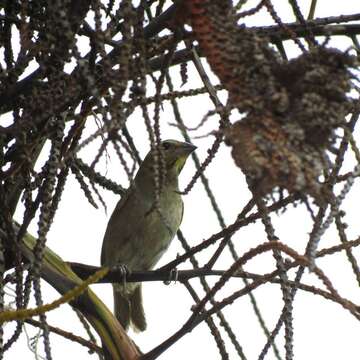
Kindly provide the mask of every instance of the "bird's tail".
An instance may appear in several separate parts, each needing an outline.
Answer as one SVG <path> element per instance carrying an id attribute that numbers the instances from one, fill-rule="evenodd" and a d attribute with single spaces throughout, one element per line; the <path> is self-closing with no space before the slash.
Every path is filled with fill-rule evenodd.
<path id="1" fill-rule="evenodd" d="M 131 322 L 135 330 L 139 331 L 143 331 L 145 330 L 147 325 L 143 306 L 142 293 L 142 287 L 140 283 L 135 289 L 131 296 L 130 301 L 131 318 Z"/>
<path id="2" fill-rule="evenodd" d="M 114 300 L 114 313 L 116 317 L 123 326 L 125 330 L 128 330 L 130 323 L 135 331 L 144 331 L 146 328 L 146 322 L 142 299 L 142 289 L 141 284 L 137 285 L 133 288 L 131 292 L 125 291 L 124 286 L 117 284 L 113 284 Z"/>

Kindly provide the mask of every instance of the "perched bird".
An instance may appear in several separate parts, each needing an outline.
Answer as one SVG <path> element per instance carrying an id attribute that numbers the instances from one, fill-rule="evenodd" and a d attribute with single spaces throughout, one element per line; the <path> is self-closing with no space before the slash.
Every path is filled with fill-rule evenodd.
<path id="1" fill-rule="evenodd" d="M 156 207 L 156 191 L 154 179 L 154 169 L 155 163 L 153 150 L 149 152 L 140 167 L 132 184 L 120 200 L 114 210 L 107 226 L 103 241 L 101 259 L 102 265 L 112 266 L 117 265 L 124 265 L 131 271 L 144 271 L 152 269 L 166 250 L 178 229 L 183 218 L 183 203 L 178 187 L 178 177 L 190 153 L 194 151 L 196 147 L 188 143 L 171 140 L 165 140 L 161 144 L 166 170 L 164 183 Z M 119 283 L 113 284 L 114 302 L 114 314 L 127 331 L 130 323 L 135 330 L 143 332 L 146 328 L 146 321 L 143 307 L 141 283 Z"/>

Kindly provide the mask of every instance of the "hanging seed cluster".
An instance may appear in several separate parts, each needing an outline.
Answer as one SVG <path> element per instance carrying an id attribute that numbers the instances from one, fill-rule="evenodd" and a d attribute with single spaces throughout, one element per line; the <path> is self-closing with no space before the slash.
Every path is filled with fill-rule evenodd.
<path id="1" fill-rule="evenodd" d="M 318 203 L 323 203 L 323 196 L 320 185 L 317 179 L 321 173 L 323 168 L 323 160 L 320 152 L 315 148 L 310 147 L 303 144 L 296 146 L 290 141 L 287 133 L 279 123 L 270 114 L 262 116 L 249 116 L 242 120 L 237 122 L 226 131 L 226 141 L 232 148 L 232 155 L 236 163 L 246 175 L 250 187 L 258 196 L 263 196 L 269 193 L 276 187 L 286 189 L 290 192 L 302 192 L 304 191 L 314 197 Z"/>
<path id="2" fill-rule="evenodd" d="M 284 125 L 288 124 L 295 123 L 302 129 L 307 143 L 322 149 L 327 147 L 334 141 L 335 129 L 344 125 L 344 119 L 351 109 L 351 103 L 346 95 L 351 89 L 351 74 L 348 69 L 355 66 L 355 59 L 335 49 L 318 48 L 313 51 L 304 54 L 299 57 L 279 66 L 277 74 L 277 78 L 286 91 L 289 101 L 289 106 L 283 117 L 284 121 Z"/>
<path id="3" fill-rule="evenodd" d="M 281 89 L 276 82 L 272 69 L 277 60 L 277 56 L 259 36 L 244 27 L 239 27 L 236 23 L 236 17 L 230 1 L 190 0 L 185 2 L 189 12 L 194 34 L 213 71 L 219 78 L 221 82 L 229 93 L 230 101 L 242 111 L 260 110 L 274 100 L 278 102 Z"/>
<path id="4" fill-rule="evenodd" d="M 228 128 L 225 132 L 226 143 L 232 147 L 232 155 L 236 163 L 247 176 L 250 188 L 257 194 L 261 196 L 268 194 L 275 188 L 286 189 L 291 193 L 298 192 L 311 195 L 319 204 L 326 200 L 326 195 L 318 179 L 328 165 L 326 151 L 334 144 L 336 129 L 346 125 L 345 118 L 352 105 L 347 95 L 351 88 L 351 75 L 349 68 L 355 65 L 354 58 L 335 49 L 316 48 L 288 62 L 283 62 L 269 46 L 267 39 L 258 36 L 246 28 L 237 25 L 230 2 L 197 0 L 187 2 L 187 8 L 191 15 L 192 26 L 196 37 L 211 67 L 229 93 L 229 105 L 247 114 L 244 118 Z"/>

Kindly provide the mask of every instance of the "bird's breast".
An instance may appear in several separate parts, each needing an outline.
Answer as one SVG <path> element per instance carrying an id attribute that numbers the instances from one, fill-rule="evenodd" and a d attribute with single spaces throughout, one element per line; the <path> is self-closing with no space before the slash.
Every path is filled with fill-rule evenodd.
<path id="1" fill-rule="evenodd" d="M 130 236 L 125 248 L 130 248 L 125 251 L 125 254 L 134 254 L 123 261 L 131 270 L 148 270 L 153 268 L 169 246 L 181 223 L 183 211 L 183 203 L 180 194 L 174 191 L 164 191 L 160 196 L 158 209 L 156 207 L 153 199 L 145 204 L 138 204 L 140 208 L 146 210 L 143 214 L 139 216 L 139 221 L 136 225 L 133 232 Z"/>

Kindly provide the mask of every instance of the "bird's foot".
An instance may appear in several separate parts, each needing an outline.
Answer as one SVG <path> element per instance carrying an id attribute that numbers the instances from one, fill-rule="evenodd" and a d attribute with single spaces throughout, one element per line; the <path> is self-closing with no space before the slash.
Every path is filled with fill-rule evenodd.
<path id="1" fill-rule="evenodd" d="M 169 273 L 169 279 L 165 281 L 164 282 L 165 285 L 169 285 L 173 280 L 176 283 L 178 279 L 178 271 L 175 267 L 174 269 L 171 269 Z"/>
<path id="2" fill-rule="evenodd" d="M 127 285 L 126 284 L 126 280 L 128 275 L 131 273 L 129 269 L 126 265 L 122 264 L 118 264 L 114 266 L 113 266 L 112 270 L 117 271 L 119 272 L 119 276 L 121 280 L 123 286 Z M 120 281 L 119 282 L 120 284 Z"/>

